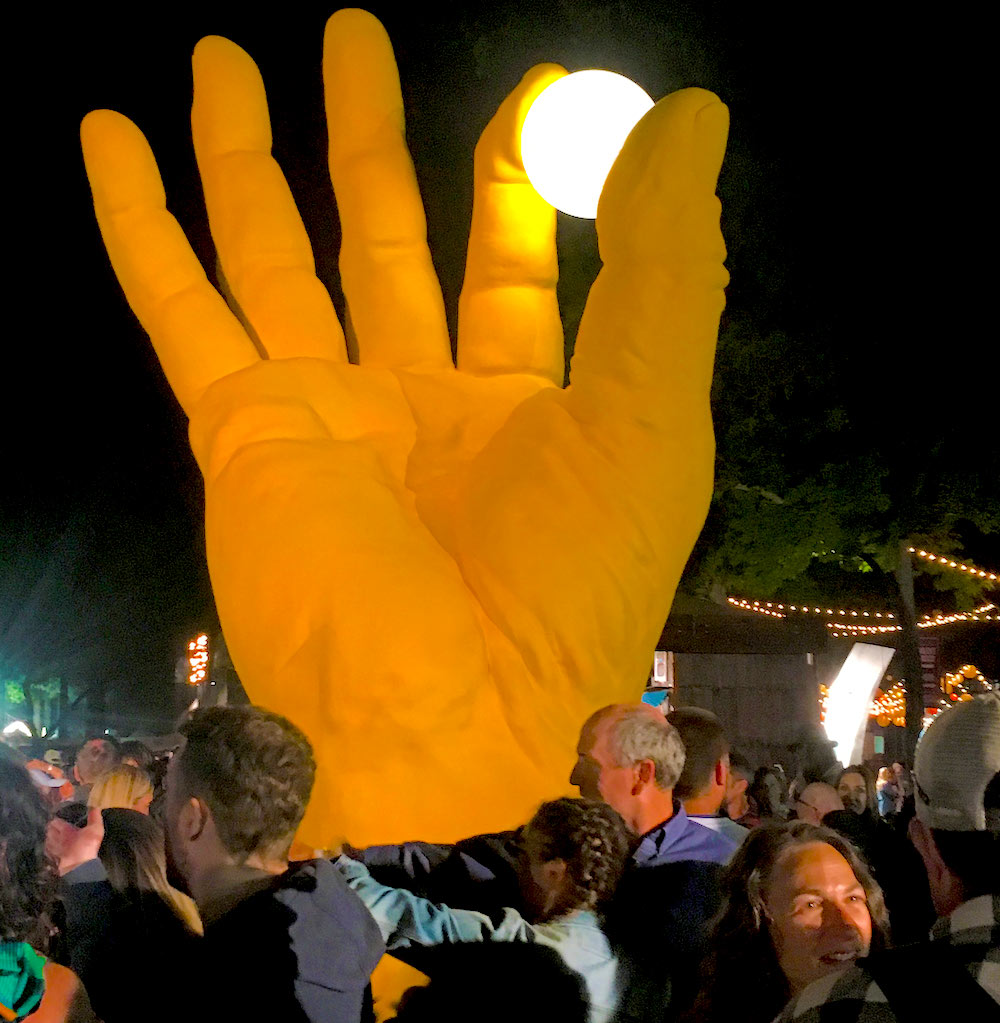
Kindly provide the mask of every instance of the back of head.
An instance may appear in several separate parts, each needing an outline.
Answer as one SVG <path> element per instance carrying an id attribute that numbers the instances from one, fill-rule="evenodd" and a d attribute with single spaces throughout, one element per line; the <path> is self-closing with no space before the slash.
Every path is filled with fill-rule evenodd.
<path id="1" fill-rule="evenodd" d="M 134 809 L 144 802 L 147 807 L 152 797 L 153 789 L 151 781 L 147 773 L 141 769 L 130 764 L 119 763 L 101 775 L 94 782 L 88 800 L 88 806 L 92 808 L 107 809 L 113 808 Z"/>
<path id="2" fill-rule="evenodd" d="M 632 844 L 632 838 L 622 817 L 609 805 L 597 800 L 565 797 L 542 804 L 527 826 L 539 841 L 541 854 L 545 860 L 559 859 L 565 861 L 573 909 L 599 909 L 611 898 L 621 878 Z"/>
<path id="3" fill-rule="evenodd" d="M 749 760 L 741 753 L 731 749 L 729 756 L 730 774 L 736 775 L 746 781 L 748 784 L 752 782 L 755 772 L 753 767 Z"/>
<path id="4" fill-rule="evenodd" d="M 589 998 L 582 976 L 567 966 L 555 949 L 539 944 L 502 943 L 444 945 L 436 951 L 431 981 L 427 986 L 408 990 L 400 1002 L 395 1023 L 445 1023 L 466 1019 L 478 1023 L 586 1023 L 589 1017 Z"/>
<path id="5" fill-rule="evenodd" d="M 677 730 L 659 712 L 645 704 L 617 704 L 605 707 L 593 714 L 584 725 L 584 732 L 607 722 L 610 748 L 617 764 L 621 766 L 631 766 L 643 760 L 651 760 L 654 765 L 656 787 L 662 790 L 672 790 L 681 776 L 685 759 L 684 745 Z"/>
<path id="6" fill-rule="evenodd" d="M 828 813 L 845 809 L 843 802 L 834 787 L 824 782 L 812 782 L 805 787 L 799 797 L 799 802 L 814 810 L 820 821 Z"/>
<path id="7" fill-rule="evenodd" d="M 165 846 L 162 828 L 146 815 L 127 808 L 114 807 L 103 810 L 104 834 L 99 854 L 111 884 L 119 892 L 130 890 L 159 890 L 166 882 Z"/>
<path id="8" fill-rule="evenodd" d="M 58 880 L 53 866 L 45 852 L 46 831 L 49 818 L 48 812 L 26 769 L 7 757 L 0 757 L 0 942 L 26 942 L 44 950 L 49 936 L 49 915 L 55 900 Z"/>
<path id="9" fill-rule="evenodd" d="M 729 745 L 720 721 L 712 712 L 696 707 L 678 708 L 667 716 L 667 721 L 678 730 L 685 750 L 685 760 L 683 769 L 673 791 L 679 799 L 684 800 L 700 795 L 711 785 L 715 765 L 729 754 Z"/>
<path id="10" fill-rule="evenodd" d="M 117 764 L 119 760 L 117 747 L 113 740 L 106 737 L 95 737 L 87 740 L 76 755 L 75 768 L 82 784 L 92 784 L 97 781 L 99 777 Z"/>
<path id="11" fill-rule="evenodd" d="M 122 762 L 131 764 L 147 772 L 152 768 L 155 760 L 154 754 L 145 744 L 138 740 L 127 740 L 119 743 L 119 753 Z"/>
<path id="12" fill-rule="evenodd" d="M 104 837 L 98 854 L 106 872 L 109 882 L 116 892 L 129 898 L 146 893 L 157 895 L 190 930 L 200 932 L 201 924 L 192 901 L 170 886 L 167 878 L 164 834 L 162 828 L 146 814 L 124 808 L 103 809 Z"/>
<path id="13" fill-rule="evenodd" d="M 951 872 L 962 882 L 966 897 L 1000 893 L 1000 770 L 1000 693 L 993 691 L 944 711 L 931 723 L 917 747 L 914 769 L 914 782 L 917 818 L 930 830 L 942 859 Z"/>
<path id="14" fill-rule="evenodd" d="M 316 767 L 312 749 L 306 736 L 286 718 L 254 706 L 214 707 L 197 713 L 182 730 L 187 742 L 179 756 L 179 781 L 184 795 L 202 798 L 210 809 L 221 841 L 230 854 L 244 859 L 256 853 L 272 860 L 286 857 L 310 799 Z"/>

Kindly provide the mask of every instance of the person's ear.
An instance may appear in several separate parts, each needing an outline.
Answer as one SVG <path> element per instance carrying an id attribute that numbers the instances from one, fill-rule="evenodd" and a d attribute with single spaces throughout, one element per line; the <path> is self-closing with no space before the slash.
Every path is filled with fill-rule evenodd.
<path id="1" fill-rule="evenodd" d="M 649 759 L 644 759 L 635 764 L 634 769 L 634 783 L 632 789 L 632 795 L 638 795 L 646 788 L 655 783 L 655 765 L 653 761 Z"/>
<path id="2" fill-rule="evenodd" d="M 959 878 L 954 875 L 942 858 L 930 829 L 916 817 L 912 817 L 908 827 L 908 834 L 924 864 L 932 897 L 940 916 L 949 913 L 965 899 L 963 887 Z"/>
<path id="3" fill-rule="evenodd" d="M 930 830 L 918 817 L 914 816 L 910 821 L 908 827 L 908 833 L 911 841 L 924 861 L 929 874 L 934 870 L 934 874 L 940 874 L 942 870 L 947 869 L 942 859 Z"/>
<path id="4" fill-rule="evenodd" d="M 729 768 L 724 757 L 715 763 L 714 768 L 714 784 L 726 790 L 729 776 Z"/>
<path id="5" fill-rule="evenodd" d="M 541 870 L 546 886 L 550 890 L 556 890 L 561 888 L 566 876 L 567 866 L 566 861 L 559 858 L 542 862 Z"/>
<path id="6" fill-rule="evenodd" d="M 210 812 L 206 804 L 201 800 L 193 796 L 186 800 L 179 813 L 177 826 L 180 837 L 185 841 L 189 842 L 198 840 L 203 834 L 208 823 Z"/>
<path id="7" fill-rule="evenodd" d="M 735 798 L 745 793 L 749 783 L 747 779 L 740 777 L 735 777 L 730 790 L 731 798 Z"/>

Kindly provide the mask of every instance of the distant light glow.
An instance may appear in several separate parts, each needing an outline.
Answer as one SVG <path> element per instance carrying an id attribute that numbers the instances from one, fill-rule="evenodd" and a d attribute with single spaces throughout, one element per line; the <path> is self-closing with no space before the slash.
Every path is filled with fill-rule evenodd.
<path id="1" fill-rule="evenodd" d="M 526 173 L 534 188 L 547 202 L 564 212 L 580 218 L 596 219 L 599 198 L 609 172 L 631 130 L 654 104 L 643 88 L 621 75 L 601 70 L 585 70 L 568 75 L 552 83 L 536 99 L 526 115 L 521 134 L 521 154 Z"/>
<path id="2" fill-rule="evenodd" d="M 209 644 L 208 635 L 201 633 L 188 642 L 188 660 L 190 671 L 187 682 L 192 685 L 198 685 L 206 679 L 209 660 Z"/>
<path id="3" fill-rule="evenodd" d="M 834 754 L 844 767 L 858 762 L 862 756 L 864 735 L 873 694 L 895 652 L 893 648 L 855 643 L 842 667 L 829 689 L 823 726 L 829 739 L 837 743 Z"/>

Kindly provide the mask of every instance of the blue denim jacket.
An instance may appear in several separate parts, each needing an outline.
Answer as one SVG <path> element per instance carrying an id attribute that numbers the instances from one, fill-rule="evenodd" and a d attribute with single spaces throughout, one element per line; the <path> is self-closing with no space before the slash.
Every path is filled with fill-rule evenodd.
<path id="1" fill-rule="evenodd" d="M 390 951 L 413 944 L 425 946 L 463 942 L 533 942 L 551 947 L 569 967 L 583 977 L 590 999 L 590 1023 L 604 1023 L 612 1019 L 620 997 L 617 961 L 595 915 L 582 909 L 545 923 L 530 924 L 514 909 L 506 908 L 498 923 L 483 913 L 438 905 L 402 889 L 385 886 L 374 880 L 365 865 L 342 855 L 334 864 L 372 914 Z"/>

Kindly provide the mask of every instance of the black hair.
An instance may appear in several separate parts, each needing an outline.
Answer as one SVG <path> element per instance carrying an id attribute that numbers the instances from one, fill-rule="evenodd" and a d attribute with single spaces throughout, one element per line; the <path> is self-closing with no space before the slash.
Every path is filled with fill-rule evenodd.
<path id="1" fill-rule="evenodd" d="M 127 758 L 133 760 L 136 766 L 145 771 L 150 772 L 155 760 L 154 754 L 145 744 L 138 740 L 126 740 L 118 744 L 119 757 L 123 760 Z"/>
<path id="2" fill-rule="evenodd" d="M 756 806 L 758 815 L 761 819 L 774 818 L 781 819 L 781 808 L 772 804 L 771 796 L 766 785 L 767 776 L 773 776 L 781 788 L 779 776 L 773 767 L 763 766 L 756 770 L 747 791 L 748 796 Z"/>
<path id="3" fill-rule="evenodd" d="M 47 948 L 51 927 L 51 916 L 56 897 L 58 880 L 56 871 L 44 848 L 49 814 L 26 769 L 7 757 L 0 757 L 0 942 L 27 942 L 44 953 Z"/>
<path id="4" fill-rule="evenodd" d="M 460 944 L 438 948 L 429 968 L 432 980 L 428 985 L 407 990 L 400 1001 L 393 1023 L 450 1023 L 461 1019 L 478 1023 L 556 1023 L 586 1023 L 589 1017 L 589 997 L 582 976 L 567 965 L 553 948 L 537 944 L 502 943 Z"/>
<path id="5" fill-rule="evenodd" d="M 863 778 L 865 784 L 866 798 L 866 805 L 863 815 L 868 817 L 872 823 L 880 821 L 878 809 L 874 774 L 866 764 L 853 764 L 844 768 L 839 773 L 836 786 L 838 788 L 841 781 L 845 775 L 852 773 L 857 774 Z"/>
<path id="6" fill-rule="evenodd" d="M 731 773 L 735 773 L 746 780 L 748 783 L 752 781 L 754 776 L 754 769 L 748 758 L 738 751 L 734 750 L 730 750 L 729 759 Z"/>
<path id="7" fill-rule="evenodd" d="M 729 745 L 719 719 L 710 711 L 695 707 L 683 707 L 670 713 L 666 719 L 679 731 L 686 753 L 685 763 L 680 777 L 674 787 L 674 793 L 677 798 L 683 800 L 698 796 L 710 783 L 712 773 L 717 762 L 729 753 Z"/>

